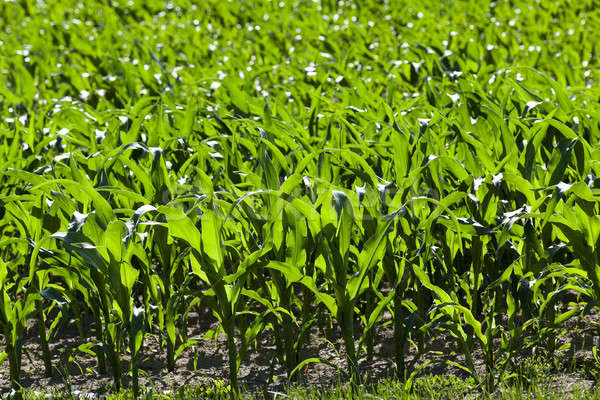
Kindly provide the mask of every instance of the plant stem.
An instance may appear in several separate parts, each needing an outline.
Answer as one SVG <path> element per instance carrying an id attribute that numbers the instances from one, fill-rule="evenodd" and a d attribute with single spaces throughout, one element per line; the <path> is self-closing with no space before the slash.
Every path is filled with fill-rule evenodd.
<path id="1" fill-rule="evenodd" d="M 405 347 L 402 321 L 404 320 L 401 291 L 399 290 L 395 293 L 394 304 L 394 319 L 393 323 L 394 327 L 394 343 L 395 347 L 396 369 L 396 374 L 399 380 L 405 380 L 405 370 L 404 347 Z"/>
<path id="2" fill-rule="evenodd" d="M 237 352 L 235 342 L 234 333 L 226 331 L 227 335 L 228 356 L 229 360 L 229 374 L 231 390 L 231 399 L 237 399 L 238 395 L 237 369 Z"/>
<path id="3" fill-rule="evenodd" d="M 52 366 L 51 359 L 47 337 L 46 333 L 45 320 L 43 312 L 43 308 L 41 302 L 37 302 L 37 316 L 39 332 L 41 351 L 42 349 L 42 356 L 45 368 L 45 377 L 52 377 Z"/>
<path id="4" fill-rule="evenodd" d="M 369 289 L 366 295 L 365 315 L 366 315 L 368 319 L 375 308 L 375 298 L 373 284 L 373 276 L 371 276 L 369 280 Z M 374 348 L 375 336 L 376 324 L 368 331 L 366 338 L 367 358 L 369 362 L 373 360 L 373 352 Z M 373 275 L 371 270 L 371 275 Z"/>
<path id="5" fill-rule="evenodd" d="M 108 343 L 109 355 L 113 377 L 115 390 L 118 391 L 121 389 L 121 380 L 120 357 L 119 352 L 116 348 L 110 333 L 107 329 L 107 335 L 106 335 Z"/>
<path id="6" fill-rule="evenodd" d="M 17 350 L 13 344 L 12 344 L 10 339 L 12 335 L 11 334 L 7 335 L 5 333 L 6 343 L 6 352 L 8 356 L 9 362 L 10 378 L 11 386 L 16 392 L 14 399 L 22 399 L 22 395 L 20 381 L 19 377 L 20 375 L 20 363 L 18 357 Z"/>
<path id="7" fill-rule="evenodd" d="M 131 368 L 132 376 L 133 394 L 135 399 L 139 398 L 139 375 L 137 359 L 137 353 L 135 347 L 135 333 L 130 326 L 129 332 L 130 330 L 129 339 L 130 348 L 131 356 Z"/>
<path id="8" fill-rule="evenodd" d="M 106 363 L 104 349 L 102 345 L 103 341 L 104 333 L 103 326 L 99 311 L 100 311 L 98 307 L 97 309 L 93 310 L 94 314 L 96 329 L 97 329 L 96 334 L 96 340 L 101 344 L 97 346 L 96 353 L 99 374 L 103 375 L 106 374 Z"/>
<path id="9" fill-rule="evenodd" d="M 341 316 L 342 333 L 346 351 L 346 355 L 348 363 L 348 368 L 351 381 L 353 385 L 358 383 L 358 366 L 354 341 L 353 312 L 353 307 L 350 301 L 346 301 L 346 303 L 340 307 Z"/>
<path id="10" fill-rule="evenodd" d="M 167 345 L 167 368 L 169 372 L 173 372 L 175 368 L 174 348 L 174 344 L 170 339 L 169 335 L 167 333 L 166 337 Z"/>

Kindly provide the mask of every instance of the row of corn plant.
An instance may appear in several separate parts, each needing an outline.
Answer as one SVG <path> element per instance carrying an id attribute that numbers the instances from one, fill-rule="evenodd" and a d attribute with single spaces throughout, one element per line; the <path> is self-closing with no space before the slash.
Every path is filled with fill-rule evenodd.
<path id="1" fill-rule="evenodd" d="M 146 5 L 134 2 L 37 2 L 1 3 L 0 9 L 0 126 L 0 331 L 9 372 L 7 385 L 21 395 L 23 346 L 36 342 L 46 377 L 63 373 L 52 350 L 69 327 L 78 331 L 79 350 L 95 357 L 97 375 L 111 374 L 115 390 L 123 386 L 123 374 L 130 371 L 134 396 L 141 394 L 140 369 L 150 335 L 158 337 L 168 371 L 177 371 L 177 359 L 200 339 L 189 339 L 188 317 L 193 311 L 212 315 L 219 327 L 205 336 L 223 336 L 232 396 L 239 394 L 238 370 L 261 339 L 274 345 L 273 370 L 276 363 L 295 381 L 310 363 L 340 361 L 305 356 L 317 339 L 339 342 L 344 376 L 355 386 L 365 378 L 360 367 L 378 357 L 379 332 L 392 326 L 394 374 L 409 387 L 414 376 L 433 361 L 461 368 L 489 392 L 513 377 L 522 352 L 540 352 L 555 358 L 567 347 L 556 340 L 571 320 L 597 309 L 600 292 L 600 179 L 600 140 L 597 80 L 597 11 L 592 1 L 531 7 L 526 2 L 496 1 L 477 7 L 427 2 L 415 8 L 365 2 L 232 3 L 211 1 L 201 5 L 177 1 Z M 452 354 L 445 357 L 434 349 L 440 339 L 451 344 Z"/>

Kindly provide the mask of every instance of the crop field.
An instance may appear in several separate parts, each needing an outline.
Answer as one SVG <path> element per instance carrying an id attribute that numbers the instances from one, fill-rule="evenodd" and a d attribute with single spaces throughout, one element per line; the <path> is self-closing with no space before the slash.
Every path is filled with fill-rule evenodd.
<path id="1" fill-rule="evenodd" d="M 418 377 L 437 372 L 463 378 L 473 393 L 491 393 L 520 379 L 535 358 L 559 373 L 568 362 L 582 366 L 589 381 L 600 376 L 600 204 L 600 10 L 598 1 L 357 1 L 353 0 L 237 1 L 12 0 L 0 2 L 0 395 L 22 397 L 26 390 L 63 390 L 77 397 L 74 386 L 90 391 L 128 389 L 137 398 L 150 389 L 216 381 L 232 398 L 251 390 L 337 383 L 351 389 L 389 377 L 410 393 Z"/>

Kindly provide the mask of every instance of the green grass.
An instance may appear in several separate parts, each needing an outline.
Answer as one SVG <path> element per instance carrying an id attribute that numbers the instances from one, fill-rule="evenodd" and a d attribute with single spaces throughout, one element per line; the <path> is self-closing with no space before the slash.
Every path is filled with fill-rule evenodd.
<path id="1" fill-rule="evenodd" d="M 284 391 L 270 391 L 262 393 L 242 391 L 240 395 L 242 399 L 272 399 L 285 398 L 302 400 L 363 399 L 453 399 L 457 398 L 480 399 L 498 399 L 509 400 L 532 399 L 552 400 L 557 399 L 600 399 L 600 392 L 596 389 L 591 389 L 575 385 L 567 390 L 549 386 L 552 380 L 549 375 L 539 376 L 525 387 L 518 385 L 512 385 L 499 388 L 492 394 L 487 393 L 477 390 L 472 379 L 463 380 L 454 376 L 428 375 L 416 379 L 412 390 L 408 391 L 402 382 L 387 379 L 372 385 L 359 387 L 354 389 L 340 385 L 332 388 L 290 388 Z M 188 386 L 173 390 L 158 393 L 151 390 L 143 391 L 141 398 L 145 399 L 184 400 L 229 398 L 229 387 L 222 382 L 217 382 L 212 385 L 198 386 Z M 55 392 L 50 394 L 35 392 L 25 392 L 24 400 L 42 400 L 50 397 L 55 400 L 64 400 L 79 399 L 87 394 L 77 392 L 73 395 L 69 395 L 63 392 Z M 135 398 L 130 390 L 125 390 L 117 393 L 106 394 L 101 397 L 106 400 L 126 400 Z M 539 364 L 536 368 L 542 368 Z"/>
<path id="2" fill-rule="evenodd" d="M 428 360 L 412 369 L 407 364 L 408 349 L 424 357 L 435 339 L 451 342 L 462 370 L 481 388 L 493 393 L 522 372 L 516 362 L 524 355 L 547 357 L 554 366 L 569 347 L 555 337 L 597 311 L 600 297 L 600 143 L 599 73 L 600 11 L 594 1 L 428 1 L 417 7 L 399 2 L 349 1 L 89 1 L 21 0 L 0 3 L 0 333 L 9 387 L 20 389 L 24 335 L 33 330 L 46 377 L 58 374 L 49 344 L 60 341 L 59 328 L 76 329 L 79 341 L 68 362 L 83 352 L 97 359 L 91 373 L 111 376 L 114 392 L 123 389 L 122 374 L 131 373 L 133 394 L 141 396 L 139 363 L 150 337 L 158 338 L 168 372 L 175 371 L 176 359 L 189 350 L 187 316 L 193 311 L 209 312 L 220 325 L 204 337 L 224 334 L 229 384 L 235 397 L 241 385 L 236 374 L 257 340 L 268 337 L 274 346 L 276 362 L 292 381 L 307 363 L 335 361 L 322 358 L 303 359 L 304 349 L 318 339 L 333 340 L 333 323 L 341 334 L 342 380 L 355 389 L 362 381 L 358 363 L 378 357 L 375 334 L 389 324 L 393 332 L 393 361 L 398 381 L 410 383 Z M 122 371 L 121 358 L 130 360 Z"/>

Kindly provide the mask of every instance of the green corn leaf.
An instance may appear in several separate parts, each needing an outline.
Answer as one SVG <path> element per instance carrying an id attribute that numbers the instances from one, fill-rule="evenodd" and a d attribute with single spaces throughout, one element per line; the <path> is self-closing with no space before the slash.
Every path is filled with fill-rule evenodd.
<path id="1" fill-rule="evenodd" d="M 94 207 L 96 219 L 101 229 L 105 230 L 110 222 L 116 219 L 116 217 L 111 206 L 106 199 L 101 196 L 97 190 L 92 187 L 90 183 L 86 181 L 86 184 L 80 184 L 72 180 L 66 179 L 53 179 L 34 186 L 31 190 L 33 191 L 41 189 L 46 190 L 46 186 L 58 184 L 63 185 L 74 198 L 78 198 L 83 194 L 91 201 Z"/>
<path id="2" fill-rule="evenodd" d="M 223 249 L 221 241 L 221 234 L 220 234 L 222 222 L 222 218 L 215 210 L 207 209 L 202 216 L 202 250 L 210 258 L 221 275 L 223 275 L 224 261 Z"/>
<path id="3" fill-rule="evenodd" d="M 122 221 L 116 220 L 110 223 L 107 228 L 104 237 L 104 244 L 108 250 L 113 259 L 119 262 L 124 259 L 125 253 L 125 245 L 123 241 L 126 235 L 127 230 L 127 226 Z"/>
<path id="4" fill-rule="evenodd" d="M 387 218 L 380 222 L 376 233 L 368 239 L 358 257 L 358 262 L 360 274 L 354 276 L 348 280 L 347 286 L 348 298 L 350 301 L 354 301 L 359 294 L 363 285 L 367 272 L 382 259 L 386 248 L 386 238 L 389 233 L 389 229 L 393 221 L 393 218 Z"/>
<path id="5" fill-rule="evenodd" d="M 180 209 L 168 206 L 162 206 L 157 209 L 158 211 L 166 216 L 168 226 L 170 235 L 176 238 L 183 239 L 194 249 L 199 252 L 201 252 L 201 236 L 200 232 L 190 218 Z"/>
<path id="6" fill-rule="evenodd" d="M 120 282 L 130 293 L 134 285 L 137 280 L 139 275 L 139 271 L 129 264 L 124 262 L 120 266 L 120 277 L 121 279 Z"/>
<path id="7" fill-rule="evenodd" d="M 473 236 L 490 235 L 495 233 L 496 231 L 488 228 L 476 221 L 470 218 L 456 218 L 461 227 L 460 231 L 455 231 L 456 224 L 449 216 L 441 215 L 438 221 L 449 229 L 457 233 L 462 233 L 467 234 Z"/>
<path id="8" fill-rule="evenodd" d="M 344 192 L 340 191 L 332 191 L 332 205 L 336 212 L 338 220 L 337 232 L 339 249 L 342 254 L 346 253 L 349 249 L 351 241 L 354 222 L 354 212 L 350 200 Z"/>
<path id="9" fill-rule="evenodd" d="M 577 141 L 577 137 L 567 141 L 561 142 L 561 145 L 559 146 L 560 152 L 560 159 L 557 165 L 556 165 L 548 182 L 548 185 L 555 185 L 562 181 L 566 171 L 567 166 L 571 160 L 572 151 L 574 146 Z"/>
<path id="10" fill-rule="evenodd" d="M 319 291 L 312 277 L 304 275 L 302 273 L 298 267 L 283 262 L 275 261 L 271 261 L 264 267 L 276 270 L 281 272 L 285 278 L 287 280 L 291 282 L 297 282 L 303 285 L 314 293 L 318 300 L 325 305 L 332 315 L 337 315 L 338 307 L 334 298 L 326 293 Z"/>
<path id="11" fill-rule="evenodd" d="M 131 319 L 131 329 L 133 333 L 133 337 L 135 338 L 134 348 L 136 352 L 140 349 L 142 344 L 143 338 L 143 333 L 145 321 L 145 311 L 143 307 L 133 307 Z"/>
<path id="12" fill-rule="evenodd" d="M 106 270 L 107 266 L 106 262 L 100 255 L 97 250 L 97 247 L 91 244 L 91 240 L 81 233 L 77 232 L 57 232 L 49 237 L 62 241 L 66 246 L 68 250 L 76 252 L 78 254 L 90 265 L 101 271 Z"/>

